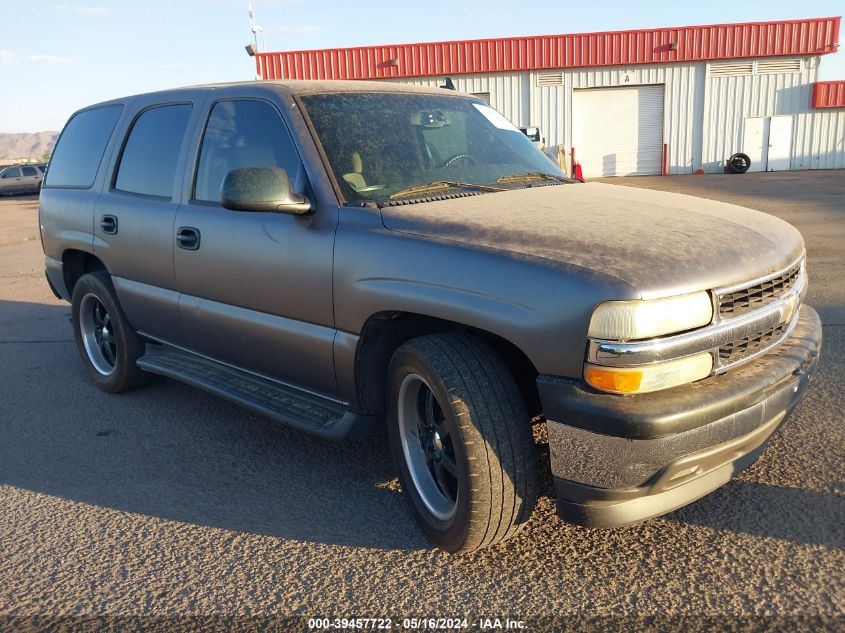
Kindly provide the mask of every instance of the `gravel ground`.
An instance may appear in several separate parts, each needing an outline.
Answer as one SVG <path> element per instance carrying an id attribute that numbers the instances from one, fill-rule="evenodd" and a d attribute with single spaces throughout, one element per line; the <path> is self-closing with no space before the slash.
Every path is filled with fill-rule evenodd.
<path id="1" fill-rule="evenodd" d="M 826 338 L 821 366 L 803 401 L 759 461 L 726 486 L 691 506 L 632 528 L 601 532 L 568 525 L 556 519 L 548 486 L 528 527 L 513 541 L 477 554 L 457 558 L 432 549 L 418 532 L 398 488 L 383 436 L 339 446 L 293 432 L 200 391 L 163 379 L 142 390 L 120 396 L 101 394 L 85 377 L 72 340 L 67 304 L 54 300 L 43 279 L 36 199 L 0 199 L 0 629 L 27 628 L 195 629 L 307 629 L 307 617 L 392 617 L 401 628 L 401 618 L 467 616 L 470 629 L 483 617 L 521 619 L 527 629 L 654 630 L 669 627 L 690 630 L 844 630 L 845 619 L 845 426 L 842 412 L 845 372 L 845 179 L 842 171 L 611 180 L 614 184 L 653 187 L 734 202 L 773 213 L 799 227 L 807 241 L 812 290 L 808 301 L 820 309 Z"/>

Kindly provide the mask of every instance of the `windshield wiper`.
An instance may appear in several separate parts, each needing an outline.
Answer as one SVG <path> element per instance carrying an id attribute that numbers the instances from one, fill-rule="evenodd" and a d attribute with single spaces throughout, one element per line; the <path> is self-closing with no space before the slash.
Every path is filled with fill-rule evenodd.
<path id="1" fill-rule="evenodd" d="M 524 172 L 526 173 L 515 174 L 510 176 L 498 177 L 497 182 L 502 183 L 525 182 L 539 180 L 556 180 L 562 182 L 571 182 L 568 178 L 540 172 Z"/>
<path id="2" fill-rule="evenodd" d="M 496 192 L 505 191 L 506 189 L 490 185 L 457 181 L 435 181 L 406 188 L 394 193 L 388 197 L 390 200 L 400 197 L 419 194 L 423 194 L 452 188 L 471 189 L 488 192 Z"/>

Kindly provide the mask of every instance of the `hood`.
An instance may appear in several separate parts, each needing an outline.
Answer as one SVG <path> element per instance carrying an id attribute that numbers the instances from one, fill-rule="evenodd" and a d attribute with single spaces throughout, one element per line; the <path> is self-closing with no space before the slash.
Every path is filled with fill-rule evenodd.
<path id="1" fill-rule="evenodd" d="M 714 288 L 749 280 L 786 267 L 802 254 L 804 247 L 800 233 L 788 223 L 764 213 L 729 204 L 683 195 L 638 188 L 594 183 L 529 188 L 453 199 L 382 208 L 384 226 L 391 230 L 550 259 L 606 274 L 630 284 L 645 299 Z"/>

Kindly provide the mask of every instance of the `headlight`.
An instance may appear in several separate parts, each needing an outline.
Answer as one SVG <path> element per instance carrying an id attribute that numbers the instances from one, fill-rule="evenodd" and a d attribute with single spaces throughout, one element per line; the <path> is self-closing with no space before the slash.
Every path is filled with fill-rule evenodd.
<path id="1" fill-rule="evenodd" d="M 612 368 L 586 363 L 584 369 L 584 376 L 587 383 L 597 389 L 622 394 L 645 393 L 669 388 L 703 379 L 710 375 L 713 367 L 713 360 L 709 351 L 684 358 L 645 366 L 625 368 Z"/>
<path id="2" fill-rule="evenodd" d="M 673 297 L 644 301 L 612 301 L 599 304 L 592 315 L 588 336 L 594 338 L 624 341 L 650 338 L 662 335 L 681 332 L 709 324 L 713 316 L 713 308 L 711 298 L 708 292 L 702 291 Z"/>

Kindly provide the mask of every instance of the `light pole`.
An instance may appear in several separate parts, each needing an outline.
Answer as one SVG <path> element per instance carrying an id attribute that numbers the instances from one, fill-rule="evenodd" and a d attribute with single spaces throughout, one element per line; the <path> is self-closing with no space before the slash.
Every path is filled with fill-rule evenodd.
<path id="1" fill-rule="evenodd" d="M 254 10 L 252 4 L 252 0 L 248 0 L 248 11 L 250 22 L 250 27 L 254 37 L 254 41 L 255 49 L 259 52 L 265 49 L 264 31 L 263 28 L 256 24 L 255 21 Z M 258 35 L 259 31 L 261 34 L 261 44 L 259 47 Z"/>

